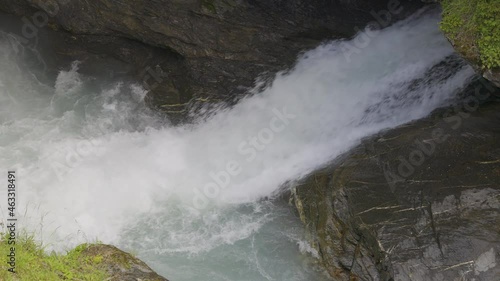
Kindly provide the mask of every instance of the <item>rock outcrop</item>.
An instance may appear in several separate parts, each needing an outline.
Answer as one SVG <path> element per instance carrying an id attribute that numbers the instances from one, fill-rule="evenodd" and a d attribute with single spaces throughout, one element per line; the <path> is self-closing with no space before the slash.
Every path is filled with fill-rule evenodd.
<path id="1" fill-rule="evenodd" d="M 54 47 L 58 54 L 63 54 L 70 58 L 85 61 L 89 54 L 109 55 L 132 65 L 136 75 L 150 91 L 149 100 L 150 105 L 173 116 L 185 117 L 187 108 L 196 108 L 206 103 L 233 102 L 254 85 L 254 80 L 265 73 L 271 74 L 291 66 L 300 52 L 317 46 L 322 40 L 349 37 L 355 34 L 369 22 L 377 21 L 377 14 L 397 4 L 399 12 L 382 18 L 385 24 L 407 16 L 424 4 L 419 0 L 358 0 L 354 1 L 334 0 L 185 0 L 120 1 L 106 0 L 84 1 L 52 0 L 0 0 L 0 10 L 24 17 L 23 31 L 27 41 L 32 40 L 40 26 L 47 26 L 63 31 L 64 37 L 55 41 Z"/>
<path id="2" fill-rule="evenodd" d="M 314 173 L 295 189 L 293 197 L 301 218 L 307 226 L 312 244 L 318 251 L 322 262 L 334 280 L 395 280 L 399 281 L 420 280 L 500 280 L 500 151 L 498 143 L 500 136 L 500 104 L 498 96 L 490 101 L 479 105 L 485 98 L 500 94 L 500 90 L 486 84 L 477 84 L 466 94 L 470 96 L 463 105 L 447 110 L 439 110 L 429 117 L 373 136 L 326 168 Z"/>
<path id="3" fill-rule="evenodd" d="M 81 253 L 82 257 L 90 258 L 97 261 L 97 266 L 107 272 L 109 278 L 105 280 L 114 281 L 168 281 L 167 279 L 157 274 L 148 266 L 142 261 L 128 253 L 122 251 L 114 246 L 102 244 L 92 244 L 85 248 Z"/>

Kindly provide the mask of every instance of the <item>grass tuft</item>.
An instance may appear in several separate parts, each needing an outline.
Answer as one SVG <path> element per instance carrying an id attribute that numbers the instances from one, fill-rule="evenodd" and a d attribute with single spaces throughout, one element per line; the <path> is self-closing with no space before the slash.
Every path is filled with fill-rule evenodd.
<path id="1" fill-rule="evenodd" d="M 17 237 L 15 246 L 16 252 L 16 274 L 6 271 L 9 267 L 6 259 L 12 245 L 8 244 L 7 237 L 5 234 L 1 236 L 0 247 L 0 255 L 5 261 L 0 261 L 0 280 L 11 281 L 23 280 L 30 281 L 74 280 L 99 281 L 106 280 L 108 276 L 105 271 L 98 267 L 102 260 L 101 256 L 87 257 L 81 253 L 90 246 L 88 244 L 83 244 L 68 252 L 64 255 L 45 253 L 43 245 L 37 242 L 33 236 L 24 234 Z"/>

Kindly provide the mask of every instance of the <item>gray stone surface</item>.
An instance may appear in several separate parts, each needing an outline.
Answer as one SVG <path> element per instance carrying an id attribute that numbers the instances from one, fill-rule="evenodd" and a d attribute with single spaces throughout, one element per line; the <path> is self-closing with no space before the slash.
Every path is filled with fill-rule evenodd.
<path id="1" fill-rule="evenodd" d="M 376 280 L 419 281 L 500 280 L 500 102 L 494 98 L 478 107 L 469 99 L 469 104 L 452 109 L 438 111 L 430 117 L 379 134 L 366 140 L 352 151 L 327 167 L 314 173 L 296 188 L 293 196 L 300 215 L 308 230 L 312 244 L 320 254 L 321 260 L 335 280 Z M 483 88 L 482 92 L 485 96 L 492 93 Z"/>

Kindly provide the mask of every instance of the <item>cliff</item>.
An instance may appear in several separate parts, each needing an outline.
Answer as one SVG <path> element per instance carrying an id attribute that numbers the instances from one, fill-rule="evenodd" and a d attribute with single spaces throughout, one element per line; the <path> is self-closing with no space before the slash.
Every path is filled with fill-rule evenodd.
<path id="1" fill-rule="evenodd" d="M 379 134 L 367 139 L 360 145 L 325 168 L 314 173 L 294 189 L 293 200 L 308 231 L 311 244 L 317 249 L 321 260 L 334 280 L 395 280 L 399 281 L 422 280 L 498 280 L 500 269 L 497 265 L 500 257 L 500 152 L 498 147 L 500 114 L 499 90 L 483 81 L 473 86 L 467 94 L 474 96 L 474 107 L 465 104 L 452 108 L 439 110 L 429 117 Z"/>

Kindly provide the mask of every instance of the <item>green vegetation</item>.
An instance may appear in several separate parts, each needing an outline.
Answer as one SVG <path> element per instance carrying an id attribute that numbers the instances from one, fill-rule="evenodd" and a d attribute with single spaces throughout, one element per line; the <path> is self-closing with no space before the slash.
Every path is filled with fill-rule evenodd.
<path id="1" fill-rule="evenodd" d="M 209 12 L 213 14 L 217 14 L 217 10 L 213 0 L 202 0 L 201 3 L 203 8 L 204 8 L 209 11 Z"/>
<path id="2" fill-rule="evenodd" d="M 500 0 L 442 0 L 441 2 L 443 9 L 443 19 L 441 24 L 441 28 L 452 42 L 457 51 L 463 54 L 465 58 L 482 67 L 491 69 L 500 67 Z"/>
<path id="3" fill-rule="evenodd" d="M 12 246 L 7 243 L 7 236 L 2 235 L 0 246 L 1 257 L 3 257 L 0 268 L 0 280 L 8 281 L 21 280 L 31 281 L 74 280 L 103 281 L 108 277 L 105 272 L 98 266 L 102 261 L 102 256 L 87 257 L 81 253 L 88 248 L 89 244 L 83 244 L 70 251 L 66 255 L 46 254 L 42 245 L 36 242 L 32 236 L 26 235 L 22 235 L 16 239 L 15 249 L 16 251 L 16 275 L 8 271 L 9 265 L 5 262 Z"/>

